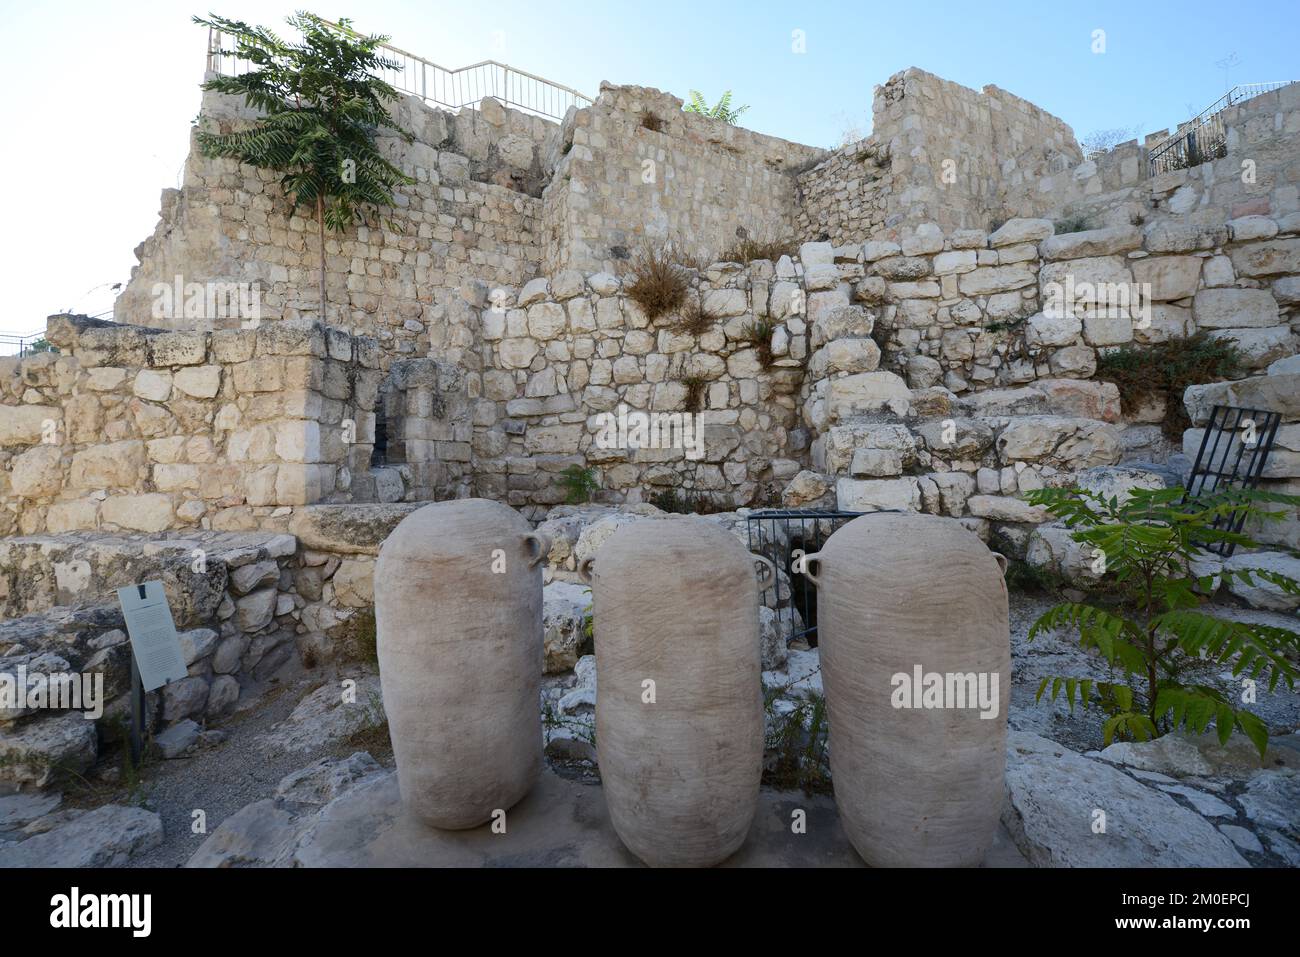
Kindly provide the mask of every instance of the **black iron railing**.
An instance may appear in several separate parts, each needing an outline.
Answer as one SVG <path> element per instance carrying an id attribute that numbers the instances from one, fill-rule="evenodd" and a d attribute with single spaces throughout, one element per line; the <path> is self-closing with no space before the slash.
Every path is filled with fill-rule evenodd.
<path id="1" fill-rule="evenodd" d="M 1176 133 L 1149 152 L 1149 172 L 1151 176 L 1177 169 L 1189 168 L 1226 155 L 1227 147 L 1226 129 L 1221 113 L 1227 108 L 1245 100 L 1288 85 L 1293 81 L 1275 81 L 1266 83 L 1247 84 L 1235 86 L 1190 121 L 1180 125 Z"/>
<path id="2" fill-rule="evenodd" d="M 1204 495 L 1231 488 L 1251 489 L 1257 486 L 1274 443 L 1281 416 L 1274 411 L 1215 405 L 1212 410 L 1187 483 L 1184 503 Z M 1229 516 L 1216 519 L 1212 527 L 1235 533 L 1241 531 L 1246 519 L 1245 512 L 1233 512 Z M 1227 541 L 1205 545 L 1207 550 L 1226 558 L 1232 555 L 1235 545 Z"/>
<path id="3" fill-rule="evenodd" d="M 817 646 L 817 617 L 816 588 L 798 565 L 801 557 L 821 550 L 827 538 L 844 523 L 863 514 L 858 512 L 803 509 L 766 509 L 752 512 L 746 519 L 750 551 L 770 559 L 777 566 L 778 574 L 773 586 L 762 593 L 761 603 L 773 608 L 790 644 L 802 639 L 811 647 Z"/>

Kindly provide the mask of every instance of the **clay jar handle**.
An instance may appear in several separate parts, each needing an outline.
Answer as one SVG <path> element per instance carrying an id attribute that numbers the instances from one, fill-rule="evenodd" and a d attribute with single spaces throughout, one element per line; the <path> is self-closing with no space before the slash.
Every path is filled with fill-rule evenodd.
<path id="1" fill-rule="evenodd" d="M 1000 553 L 996 552 L 991 552 L 992 555 L 999 567 L 1001 573 L 1004 578 L 1009 564 L 1007 557 Z"/>
<path id="2" fill-rule="evenodd" d="M 821 552 L 816 552 L 803 555 L 800 560 L 802 567 L 802 574 L 816 587 L 820 587 L 821 585 L 818 575 L 813 572 L 810 566 L 813 561 L 820 563 L 821 559 Z"/>
<path id="3" fill-rule="evenodd" d="M 752 555 L 756 570 L 758 587 L 760 591 L 765 591 L 776 584 L 778 580 L 778 573 L 775 563 L 767 557 L 758 555 Z"/>
<path id="4" fill-rule="evenodd" d="M 535 532 L 525 535 L 523 540 L 530 557 L 528 567 L 533 568 L 546 558 L 550 551 L 552 543 L 550 537 L 544 533 Z"/>
<path id="5" fill-rule="evenodd" d="M 594 557 L 588 557 L 581 562 L 578 566 L 577 571 L 580 578 L 585 584 L 589 585 L 593 584 L 594 564 Z"/>

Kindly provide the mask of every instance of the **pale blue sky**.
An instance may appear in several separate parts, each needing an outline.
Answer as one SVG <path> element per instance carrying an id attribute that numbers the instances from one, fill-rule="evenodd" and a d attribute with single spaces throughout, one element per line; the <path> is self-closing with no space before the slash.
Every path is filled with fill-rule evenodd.
<path id="1" fill-rule="evenodd" d="M 595 95 L 601 80 L 655 86 L 684 96 L 692 86 L 713 97 L 728 87 L 750 108 L 742 122 L 753 129 L 814 145 L 833 146 L 849 126 L 868 131 L 873 86 L 912 64 L 974 88 L 994 83 L 1064 118 L 1080 136 L 1101 128 L 1140 126 L 1143 132 L 1169 126 L 1209 105 L 1225 90 L 1225 74 L 1215 63 L 1235 52 L 1239 61 L 1226 78 L 1229 84 L 1300 78 L 1300 3 L 1263 0 L 1237 5 L 1195 0 L 1079 4 L 1039 3 L 774 2 L 505 0 L 409 2 L 372 0 L 353 5 L 214 0 L 201 4 L 161 0 L 18 3 L 0 0 L 0 31 L 10 42 L 0 65 L 6 96 L 1 108 L 8 141 L 0 156 L 8 216 L 0 247 L 8 278 L 1 331 L 40 330 L 46 314 L 66 307 L 95 314 L 111 308 L 111 294 L 94 286 L 128 279 L 134 247 L 154 229 L 160 188 L 177 185 L 191 120 L 197 112 L 206 36 L 188 17 L 209 11 L 277 26 L 298 5 L 330 18 L 349 15 L 361 30 L 389 33 L 396 44 L 451 68 L 492 57 Z M 1106 52 L 1092 53 L 1093 30 L 1105 30 Z M 806 53 L 791 51 L 794 30 L 804 31 Z"/>

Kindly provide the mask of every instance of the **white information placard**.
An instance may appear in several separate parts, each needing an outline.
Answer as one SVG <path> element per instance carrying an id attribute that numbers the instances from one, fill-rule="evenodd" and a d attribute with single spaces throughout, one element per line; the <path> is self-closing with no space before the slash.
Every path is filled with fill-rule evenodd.
<path id="1" fill-rule="evenodd" d="M 153 581 L 118 589 L 119 601 L 123 609 L 131 645 L 144 691 L 152 691 L 172 681 L 184 678 L 188 674 L 175 625 L 161 581 Z"/>

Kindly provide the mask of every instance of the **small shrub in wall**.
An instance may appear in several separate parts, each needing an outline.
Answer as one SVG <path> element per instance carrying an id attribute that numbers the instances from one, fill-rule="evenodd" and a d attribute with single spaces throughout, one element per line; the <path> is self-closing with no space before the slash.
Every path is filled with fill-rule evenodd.
<path id="1" fill-rule="evenodd" d="M 745 325 L 743 335 L 754 347 L 758 355 L 760 363 L 764 368 L 770 367 L 774 359 L 771 346 L 772 337 L 776 329 L 776 325 L 769 320 L 759 319 Z"/>
<path id="2" fill-rule="evenodd" d="M 586 468 L 576 465 L 571 465 L 562 472 L 559 483 L 566 494 L 566 504 L 572 505 L 589 503 L 593 500 L 595 493 L 600 489 L 595 468 L 591 467 Z"/>
<path id="3" fill-rule="evenodd" d="M 691 276 L 686 266 L 682 265 L 674 244 L 668 243 L 661 246 L 653 246 L 647 243 L 642 245 L 635 254 L 629 266 L 634 278 L 624 289 L 628 297 L 633 300 L 652 321 L 666 314 L 675 312 L 686 304 L 691 282 Z"/>
<path id="4" fill-rule="evenodd" d="M 726 91 L 713 106 L 709 106 L 703 95 L 699 91 L 691 90 L 689 100 L 683 107 L 684 111 L 702 115 L 734 125 L 742 114 L 749 109 L 748 105 L 733 108 L 731 104 L 732 98 L 732 91 Z"/>
<path id="5" fill-rule="evenodd" d="M 1183 404 L 1183 395 L 1189 385 L 1211 383 L 1240 377 L 1246 373 L 1241 353 L 1231 344 L 1211 338 L 1203 331 L 1189 337 L 1173 339 L 1143 347 L 1123 346 L 1099 355 L 1095 378 L 1114 383 L 1119 390 L 1123 412 L 1130 414 L 1149 398 L 1160 397 L 1166 402 L 1162 430 L 1170 439 L 1181 440 L 1184 430 L 1191 426 Z"/>

